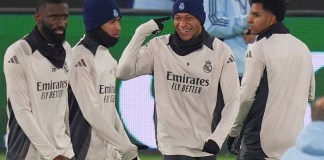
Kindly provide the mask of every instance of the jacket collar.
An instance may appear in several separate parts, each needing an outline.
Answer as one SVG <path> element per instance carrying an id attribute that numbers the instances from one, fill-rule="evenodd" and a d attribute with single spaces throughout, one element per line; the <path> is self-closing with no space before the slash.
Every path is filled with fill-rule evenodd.
<path id="1" fill-rule="evenodd" d="M 264 38 L 265 36 L 268 40 L 269 37 L 271 37 L 271 35 L 276 34 L 288 34 L 289 32 L 289 31 L 285 26 L 283 23 L 280 22 L 272 25 L 267 29 L 263 32 L 259 34 L 258 38 L 257 36 L 257 41 L 258 41 Z"/>

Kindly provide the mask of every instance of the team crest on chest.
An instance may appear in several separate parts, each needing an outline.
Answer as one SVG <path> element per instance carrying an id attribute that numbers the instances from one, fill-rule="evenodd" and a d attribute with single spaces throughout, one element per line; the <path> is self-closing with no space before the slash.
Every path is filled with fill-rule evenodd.
<path id="1" fill-rule="evenodd" d="M 210 61 L 208 61 L 210 60 L 206 61 L 204 67 L 203 65 L 203 69 L 206 73 L 210 73 L 212 70 L 212 66 Z"/>
<path id="2" fill-rule="evenodd" d="M 64 62 L 63 69 L 64 69 L 64 73 L 66 74 L 70 71 L 69 70 L 68 66 L 66 62 Z"/>

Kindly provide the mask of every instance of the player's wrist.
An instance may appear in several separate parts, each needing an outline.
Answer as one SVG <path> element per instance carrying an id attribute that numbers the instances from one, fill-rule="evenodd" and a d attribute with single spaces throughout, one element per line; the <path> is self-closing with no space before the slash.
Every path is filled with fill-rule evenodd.
<path id="1" fill-rule="evenodd" d="M 145 34 L 147 36 L 151 35 L 152 33 L 153 32 L 160 29 L 159 28 L 159 27 L 156 22 L 152 19 L 147 22 L 142 24 L 136 29 L 135 33 L 141 34 Z"/>
<path id="2" fill-rule="evenodd" d="M 203 151 L 211 154 L 219 154 L 217 153 L 221 150 L 220 149 L 218 145 L 214 140 L 210 139 L 206 142 L 205 143 L 203 149 Z"/>

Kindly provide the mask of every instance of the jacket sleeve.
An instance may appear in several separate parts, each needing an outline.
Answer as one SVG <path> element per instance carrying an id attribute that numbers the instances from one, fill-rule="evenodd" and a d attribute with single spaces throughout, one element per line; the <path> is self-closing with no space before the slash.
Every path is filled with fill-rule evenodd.
<path id="1" fill-rule="evenodd" d="M 129 138 L 125 130 L 124 126 L 120 117 L 116 109 L 114 113 L 114 115 L 116 124 L 115 125 L 116 130 L 120 133 L 118 134 L 122 134 L 120 135 L 122 136 L 126 139 L 129 140 Z"/>
<path id="2" fill-rule="evenodd" d="M 255 99 L 257 89 L 258 89 L 265 67 L 265 59 L 261 49 L 255 45 L 251 47 L 251 49 L 247 54 L 246 58 L 245 59 L 245 70 L 241 85 L 240 92 L 240 107 L 238 115 L 233 126 L 229 135 L 233 137 L 237 137 L 239 135 L 242 128 L 244 122 L 248 114 Z"/>
<path id="3" fill-rule="evenodd" d="M 312 75 L 309 88 L 309 94 L 308 101 L 310 102 L 314 100 L 315 98 L 315 76 L 313 72 Z"/>
<path id="4" fill-rule="evenodd" d="M 32 109 L 31 102 L 29 98 L 30 97 L 25 72 L 23 65 L 24 64 L 23 60 L 27 57 L 22 56 L 27 52 L 22 48 L 23 43 L 16 44 L 16 46 L 12 46 L 7 49 L 4 59 L 4 69 L 7 87 L 7 96 L 9 101 L 10 99 L 12 109 L 16 119 L 19 125 L 23 131 L 30 141 L 39 152 L 45 159 L 53 159 L 59 155 L 54 146 L 50 142 L 42 131 L 32 113 Z M 17 59 L 19 64 L 15 63 L 7 63 L 13 56 L 17 56 Z"/>
<path id="5" fill-rule="evenodd" d="M 221 114 L 221 119 L 215 130 L 211 136 L 208 138 L 214 140 L 219 146 L 221 148 L 223 143 L 227 136 L 231 128 L 238 113 L 239 107 L 239 81 L 237 69 L 234 57 L 232 53 L 232 52 L 228 46 L 226 46 L 224 52 L 226 53 L 224 57 L 222 69 L 220 77 L 220 85 L 222 92 L 225 106 L 224 107 Z"/>
<path id="6" fill-rule="evenodd" d="M 116 77 L 120 79 L 128 79 L 136 77 L 140 75 L 149 74 L 153 73 L 153 59 L 152 54 L 153 52 L 151 51 L 150 42 L 146 45 L 142 47 L 142 45 L 147 36 L 151 34 L 154 31 L 159 29 L 157 24 L 153 21 L 155 20 L 151 20 L 139 26 L 136 30 L 134 35 L 129 43 L 123 52 L 121 57 L 119 61 L 116 73 Z"/>
<path id="7" fill-rule="evenodd" d="M 248 28 L 247 20 L 249 12 L 245 13 L 247 14 L 241 15 L 241 14 L 230 17 L 229 17 L 227 12 L 232 12 L 235 8 L 233 3 L 237 3 L 226 0 L 206 0 L 206 2 L 204 2 L 207 13 L 206 18 L 207 18 L 207 22 L 205 24 L 206 30 L 211 36 L 219 38 L 227 38 L 232 37 L 238 35 L 242 35 L 244 31 Z M 232 10 L 228 10 L 225 8 L 232 8 Z M 248 1 L 247 4 L 245 5 L 249 5 Z M 230 6 L 225 6 L 227 5 L 232 5 Z"/>
<path id="8" fill-rule="evenodd" d="M 94 130 L 106 140 L 120 151 L 122 156 L 129 157 L 124 160 L 130 160 L 137 157 L 137 147 L 130 142 L 129 139 L 124 138 L 115 128 L 115 127 L 110 121 L 100 110 L 100 103 L 97 96 L 96 92 L 94 76 L 96 76 L 93 70 L 94 65 L 92 60 L 88 57 L 83 57 L 83 59 L 87 65 L 87 67 L 78 67 L 72 66 L 70 76 L 70 83 L 73 93 L 75 96 L 79 105 L 81 111 L 84 117 Z M 74 58 L 75 55 L 80 54 L 73 50 L 73 64 L 75 64 L 82 58 Z"/>

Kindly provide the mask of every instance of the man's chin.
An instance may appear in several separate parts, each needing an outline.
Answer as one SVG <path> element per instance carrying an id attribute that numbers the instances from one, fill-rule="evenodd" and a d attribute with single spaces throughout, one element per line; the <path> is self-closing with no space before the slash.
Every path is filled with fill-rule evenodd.
<path id="1" fill-rule="evenodd" d="M 55 34 L 56 35 L 52 38 L 55 38 L 52 40 L 56 43 L 63 43 L 65 40 L 65 35 L 61 35 Z"/>

